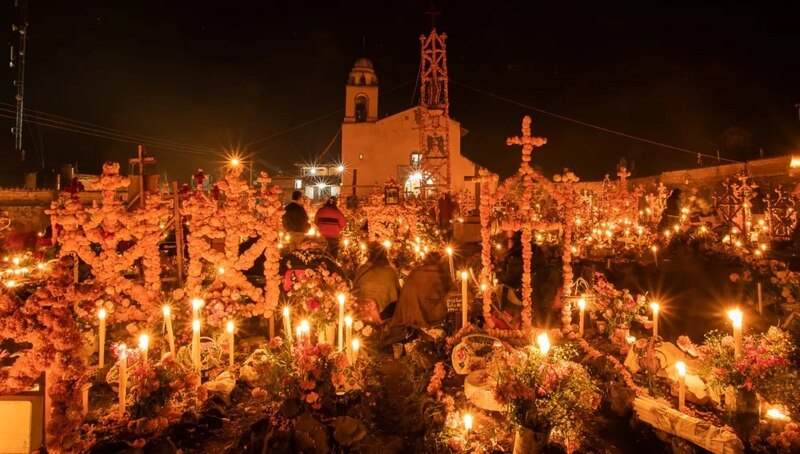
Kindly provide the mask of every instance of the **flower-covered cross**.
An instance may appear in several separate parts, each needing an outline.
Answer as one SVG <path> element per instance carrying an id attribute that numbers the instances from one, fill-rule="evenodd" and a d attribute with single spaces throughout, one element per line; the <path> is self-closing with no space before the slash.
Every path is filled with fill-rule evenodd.
<path id="1" fill-rule="evenodd" d="M 507 140 L 507 145 L 522 145 L 522 166 L 527 166 L 531 159 L 531 154 L 534 147 L 539 147 L 547 143 L 547 139 L 543 137 L 536 137 L 531 135 L 531 117 L 526 115 L 523 119 L 522 124 L 522 136 L 509 137 Z"/>

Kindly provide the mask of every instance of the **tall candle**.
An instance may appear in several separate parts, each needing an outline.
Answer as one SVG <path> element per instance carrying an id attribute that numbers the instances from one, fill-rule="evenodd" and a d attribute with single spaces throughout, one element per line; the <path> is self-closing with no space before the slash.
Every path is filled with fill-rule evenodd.
<path id="1" fill-rule="evenodd" d="M 338 351 L 342 352 L 343 348 L 344 311 L 344 306 L 346 297 L 342 292 L 337 295 L 338 304 L 339 302 L 338 327 Z"/>
<path id="2" fill-rule="evenodd" d="M 289 307 L 283 307 L 283 324 L 284 334 L 289 344 L 291 345 L 293 341 L 292 338 L 292 334 L 290 316 L 290 311 Z"/>
<path id="3" fill-rule="evenodd" d="M 203 300 L 198 298 L 194 298 L 191 303 L 192 305 L 192 316 L 193 320 L 198 319 L 199 319 L 199 311 L 203 304 Z"/>
<path id="4" fill-rule="evenodd" d="M 234 325 L 233 321 L 228 321 L 226 326 L 226 330 L 228 334 L 229 354 L 229 366 L 233 367 L 234 363 Z"/>
<path id="5" fill-rule="evenodd" d="M 99 361 L 98 363 L 100 368 L 104 367 L 105 346 L 106 328 L 106 318 L 107 314 L 106 309 L 102 308 L 98 311 L 99 325 L 99 336 L 98 345 Z"/>
<path id="6" fill-rule="evenodd" d="M 763 315 L 763 310 L 762 289 L 762 285 L 759 281 L 757 284 L 757 300 L 758 304 L 757 306 L 759 315 Z"/>
<path id="7" fill-rule="evenodd" d="M 127 381 L 127 356 L 126 347 L 123 343 L 120 347 L 119 370 L 119 377 L 118 398 L 120 415 L 124 415 L 127 399 L 126 395 Z"/>
<path id="8" fill-rule="evenodd" d="M 742 352 L 742 339 L 743 317 L 743 312 L 737 308 L 732 310 L 727 313 L 728 317 L 731 319 L 733 327 L 734 347 L 734 355 L 737 360 L 740 357 Z"/>
<path id="9" fill-rule="evenodd" d="M 679 386 L 678 395 L 678 410 L 682 411 L 685 406 L 685 386 L 686 364 L 682 361 L 680 361 L 675 364 L 678 374 L 678 382 Z"/>
<path id="10" fill-rule="evenodd" d="M 310 323 L 306 320 L 302 320 L 300 323 L 300 327 L 303 336 L 310 340 Z"/>
<path id="11" fill-rule="evenodd" d="M 201 367 L 200 340 L 200 330 L 201 324 L 199 319 L 194 319 L 192 325 L 193 332 L 192 343 L 192 354 L 193 364 L 196 370 L 200 371 Z"/>
<path id="12" fill-rule="evenodd" d="M 82 395 L 82 415 L 85 419 L 89 412 L 89 391 L 92 385 L 91 383 L 86 383 L 81 387 Z"/>
<path id="13" fill-rule="evenodd" d="M 174 357 L 175 354 L 175 339 L 172 325 L 171 316 L 171 311 L 169 306 L 163 306 L 163 312 L 167 334 L 170 352 Z"/>
<path id="14" fill-rule="evenodd" d="M 141 334 L 139 338 L 139 343 L 140 357 L 142 364 L 146 365 L 148 360 L 149 340 L 149 336 L 146 334 Z"/>
<path id="15" fill-rule="evenodd" d="M 347 315 L 345 318 L 346 335 L 345 336 L 345 344 L 349 350 L 352 344 L 352 330 L 353 320 L 351 316 Z M 348 351 L 346 356 L 351 357 L 352 352 Z"/>
<path id="16" fill-rule="evenodd" d="M 657 337 L 658 335 L 658 327 L 659 317 L 660 305 L 656 302 L 652 302 L 650 306 L 652 310 L 653 314 L 653 337 Z"/>
<path id="17" fill-rule="evenodd" d="M 653 254 L 654 262 L 657 267 L 658 263 L 658 247 L 654 245 L 650 247 Z"/>
<path id="18" fill-rule="evenodd" d="M 586 303 L 585 299 L 582 298 L 578 300 L 579 314 L 579 335 L 582 336 L 584 335 L 584 325 L 585 311 Z"/>
<path id="19" fill-rule="evenodd" d="M 360 343 L 358 339 L 356 338 L 357 339 L 353 339 L 351 345 L 352 349 L 351 358 L 351 363 L 354 364 L 358 361 L 359 355 Z"/>
<path id="20" fill-rule="evenodd" d="M 468 274 L 466 271 L 462 271 L 461 276 L 462 283 L 461 287 L 462 299 L 462 327 L 467 326 L 468 320 Z"/>
<path id="21" fill-rule="evenodd" d="M 454 265 L 453 252 L 454 252 L 452 247 L 448 246 L 447 248 L 446 246 L 446 252 L 448 256 L 449 266 L 450 273 L 452 282 L 453 280 L 454 282 L 456 278 L 455 274 Z"/>

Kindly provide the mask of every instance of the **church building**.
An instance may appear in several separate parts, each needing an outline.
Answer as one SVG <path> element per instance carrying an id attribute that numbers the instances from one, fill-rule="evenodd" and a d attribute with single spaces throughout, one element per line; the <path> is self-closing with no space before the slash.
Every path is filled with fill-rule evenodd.
<path id="1" fill-rule="evenodd" d="M 371 194 L 377 185 L 382 187 L 391 176 L 395 179 L 407 196 L 418 195 L 422 177 L 421 169 L 423 153 L 420 149 L 420 106 L 414 107 L 383 118 L 378 118 L 379 84 L 372 62 L 365 57 L 356 61 L 350 73 L 346 87 L 345 112 L 342 127 L 342 162 L 347 170 L 341 190 L 342 196 Z M 461 155 L 461 139 L 465 132 L 457 121 L 449 118 L 450 192 L 454 194 L 462 190 L 474 191 L 474 183 L 467 181 L 469 176 L 475 175 L 475 164 Z"/>

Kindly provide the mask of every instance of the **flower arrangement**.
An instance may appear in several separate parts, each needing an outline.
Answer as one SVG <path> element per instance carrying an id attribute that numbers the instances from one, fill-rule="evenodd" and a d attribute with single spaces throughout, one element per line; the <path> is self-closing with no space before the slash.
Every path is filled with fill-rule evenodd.
<path id="1" fill-rule="evenodd" d="M 131 371 L 130 378 L 133 384 L 130 391 L 129 399 L 130 405 L 128 410 L 137 432 L 143 432 L 152 433 L 165 428 L 169 422 L 173 422 L 179 418 L 188 404 L 196 399 L 202 400 L 206 393 L 199 392 L 200 376 L 188 366 L 179 361 L 172 355 L 165 355 L 161 361 L 155 362 L 150 362 L 146 365 L 136 362 L 137 366 Z M 137 357 L 131 357 L 135 362 Z"/>
<path id="2" fill-rule="evenodd" d="M 790 360 L 797 350 L 791 336 L 786 332 L 776 327 L 770 327 L 767 332 L 748 335 L 744 336 L 742 342 L 742 355 L 737 359 L 734 355 L 734 340 L 731 336 L 718 331 L 708 332 L 702 345 L 696 346 L 684 336 L 679 339 L 678 346 L 688 353 L 697 355 L 697 371 L 708 385 L 718 389 L 734 388 L 758 393 L 761 397 L 774 404 L 785 404 L 795 411 L 800 410 L 800 401 L 795 391 L 800 385 L 800 374 Z"/>
<path id="3" fill-rule="evenodd" d="M 621 342 L 625 342 L 623 331 L 627 332 L 633 321 L 637 321 L 648 327 L 650 322 L 643 314 L 646 307 L 646 299 L 644 295 L 633 296 L 627 289 L 617 290 L 605 277 L 602 273 L 595 273 L 595 278 L 593 288 L 596 296 L 594 309 L 600 312 L 606 323 L 604 330 L 612 339 L 620 338 Z"/>
<path id="4" fill-rule="evenodd" d="M 350 290 L 349 283 L 338 274 L 330 271 L 323 266 L 316 269 L 308 268 L 302 271 L 286 293 L 287 301 L 299 310 L 299 313 L 305 313 L 307 318 L 311 321 L 313 326 L 322 327 L 338 320 L 339 303 L 336 296 L 341 293 L 348 294 Z"/>
<path id="5" fill-rule="evenodd" d="M 490 359 L 488 368 L 490 376 L 497 384 L 493 394 L 497 401 L 508 406 L 508 417 L 513 424 L 541 433 L 550 434 L 563 443 L 574 443 L 579 440 L 584 429 L 583 425 L 600 405 L 600 397 L 590 376 L 584 367 L 568 359 L 572 353 L 570 349 L 562 347 L 555 347 L 547 354 L 543 354 L 537 349 L 532 348 L 514 349 L 505 344 L 504 347 L 496 349 Z"/>

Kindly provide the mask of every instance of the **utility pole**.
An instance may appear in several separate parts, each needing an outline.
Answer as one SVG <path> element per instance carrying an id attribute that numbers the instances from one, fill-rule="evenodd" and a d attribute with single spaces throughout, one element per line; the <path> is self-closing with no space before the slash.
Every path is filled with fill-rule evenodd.
<path id="1" fill-rule="evenodd" d="M 15 125 L 12 131 L 15 137 L 15 149 L 20 155 L 22 161 L 25 161 L 25 154 L 22 138 L 24 106 L 24 87 L 25 65 L 25 56 L 27 36 L 27 0 L 15 0 L 14 4 L 17 12 L 17 22 L 12 25 L 12 31 L 16 33 L 18 37 L 16 49 L 12 43 L 11 49 L 9 67 L 12 69 L 16 67 L 17 74 L 13 84 L 16 88 L 16 110 Z"/>

